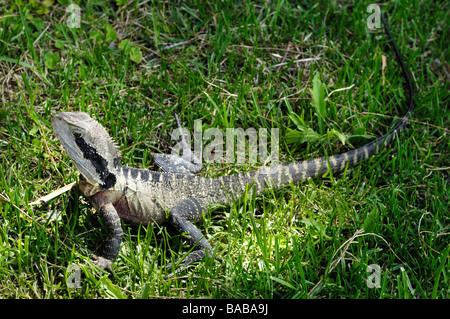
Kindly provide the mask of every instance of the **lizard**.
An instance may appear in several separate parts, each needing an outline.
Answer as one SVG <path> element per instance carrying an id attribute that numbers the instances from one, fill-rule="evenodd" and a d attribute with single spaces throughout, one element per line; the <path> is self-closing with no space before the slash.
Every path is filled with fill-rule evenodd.
<path id="1" fill-rule="evenodd" d="M 336 174 L 373 156 L 389 145 L 407 124 L 414 107 L 413 88 L 411 80 L 385 20 L 382 18 L 385 30 L 389 38 L 406 81 L 409 93 L 409 108 L 403 118 L 384 135 L 358 148 L 339 154 L 296 162 L 278 164 L 276 167 L 264 167 L 250 172 L 211 178 L 194 175 L 201 169 L 202 165 L 190 150 L 182 134 L 180 138 L 184 158 L 173 155 L 163 154 L 154 154 L 154 160 L 161 170 L 155 171 L 124 166 L 120 165 L 120 151 L 104 127 L 85 112 L 63 112 L 53 115 L 52 126 L 57 137 L 81 174 L 79 184 L 80 190 L 97 211 L 108 229 L 110 236 L 104 244 L 100 255 L 90 254 L 94 264 L 105 270 L 110 270 L 118 255 L 124 233 L 121 226 L 120 218 L 145 225 L 150 223 L 163 224 L 167 222 L 173 225 L 177 231 L 183 233 L 193 250 L 174 264 L 169 263 L 166 268 L 178 267 L 169 277 L 181 271 L 194 262 L 200 261 L 207 255 L 212 257 L 212 246 L 199 229 L 194 224 L 202 219 L 202 212 L 207 211 L 211 204 L 231 205 L 231 198 L 238 198 L 246 192 L 260 196 L 267 187 L 279 188 L 287 184 L 304 182 L 308 179 L 322 176 L 329 171 Z M 181 126 L 175 114 L 177 124 L 181 133 Z"/>

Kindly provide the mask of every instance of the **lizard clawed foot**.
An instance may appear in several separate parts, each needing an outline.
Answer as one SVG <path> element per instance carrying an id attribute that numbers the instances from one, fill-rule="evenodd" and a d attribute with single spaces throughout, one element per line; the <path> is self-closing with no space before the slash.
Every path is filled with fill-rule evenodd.
<path id="1" fill-rule="evenodd" d="M 105 270 L 112 271 L 112 265 L 113 261 L 110 260 L 100 256 L 98 256 L 94 254 L 90 254 L 89 256 L 92 260 L 93 264 L 100 268 L 100 269 Z"/>
<path id="2" fill-rule="evenodd" d="M 182 257 L 178 259 L 175 263 L 176 264 L 170 263 L 165 266 L 166 270 L 170 269 L 179 264 L 178 268 L 176 268 L 174 272 L 170 273 L 166 278 L 170 278 L 182 271 L 188 266 L 192 263 L 197 262 L 203 260 L 207 253 L 209 257 L 213 257 L 210 251 L 206 252 L 206 250 L 196 250 L 189 253 L 186 257 Z M 221 263 L 223 263 L 223 262 L 220 258 L 216 257 L 214 257 L 215 259 Z"/>

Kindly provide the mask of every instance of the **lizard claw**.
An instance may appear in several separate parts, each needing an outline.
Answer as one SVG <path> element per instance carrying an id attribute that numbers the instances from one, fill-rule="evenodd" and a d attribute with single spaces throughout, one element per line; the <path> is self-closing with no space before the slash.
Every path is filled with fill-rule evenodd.
<path id="1" fill-rule="evenodd" d="M 103 257 L 95 255 L 96 254 L 90 254 L 90 258 L 92 259 L 93 264 L 100 268 L 100 269 L 105 270 L 112 271 L 112 261 Z"/>
<path id="2" fill-rule="evenodd" d="M 190 253 L 185 257 L 182 257 L 177 260 L 174 264 L 170 263 L 165 266 L 166 270 L 173 268 L 174 265 L 179 265 L 179 267 L 175 269 L 176 270 L 168 275 L 167 274 L 167 278 L 170 278 L 177 274 L 183 270 L 189 265 L 194 262 L 201 261 L 205 256 L 207 253 L 210 257 L 214 257 L 209 253 L 211 252 L 204 250 L 197 250 Z M 223 263 L 223 262 L 220 258 L 216 257 L 213 258 L 221 263 Z"/>
<path id="3" fill-rule="evenodd" d="M 195 250 L 197 251 L 193 251 L 186 256 L 187 257 L 182 257 L 178 259 L 175 263 L 176 264 L 170 263 L 166 265 L 166 269 L 171 269 L 175 264 L 175 266 L 180 265 L 176 268 L 174 272 L 170 273 L 167 277 L 168 278 L 172 277 L 186 268 L 191 263 L 199 261 L 203 259 L 205 255 L 205 250 Z"/>

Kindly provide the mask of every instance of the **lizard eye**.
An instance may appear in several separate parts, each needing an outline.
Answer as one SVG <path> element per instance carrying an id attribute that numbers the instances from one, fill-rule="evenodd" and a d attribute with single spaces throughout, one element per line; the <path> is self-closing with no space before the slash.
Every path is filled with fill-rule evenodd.
<path id="1" fill-rule="evenodd" d="M 77 131 L 73 131 L 72 134 L 75 138 L 81 138 L 82 136 L 82 134 L 81 133 Z"/>

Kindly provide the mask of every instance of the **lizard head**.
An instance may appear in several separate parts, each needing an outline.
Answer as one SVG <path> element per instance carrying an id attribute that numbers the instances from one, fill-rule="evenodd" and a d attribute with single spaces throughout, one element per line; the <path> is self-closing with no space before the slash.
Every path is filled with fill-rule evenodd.
<path id="1" fill-rule="evenodd" d="M 111 188 L 115 184 L 116 180 L 115 172 L 120 160 L 120 153 L 116 146 L 103 126 L 93 119 L 87 113 L 81 112 L 64 112 L 54 115 L 52 122 L 52 126 L 56 135 L 63 146 L 86 181 L 92 185 L 100 185 L 105 189 Z"/>

